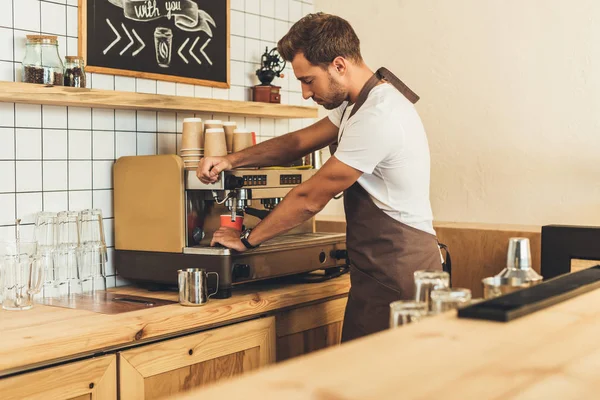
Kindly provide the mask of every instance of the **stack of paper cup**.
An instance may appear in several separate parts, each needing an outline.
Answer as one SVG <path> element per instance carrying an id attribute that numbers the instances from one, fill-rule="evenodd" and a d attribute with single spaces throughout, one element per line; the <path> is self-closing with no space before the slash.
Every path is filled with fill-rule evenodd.
<path id="1" fill-rule="evenodd" d="M 202 120 L 199 118 L 186 118 L 183 120 L 182 137 L 182 146 L 180 153 L 184 163 L 184 168 L 187 170 L 195 170 L 201 158 L 204 154 L 204 130 Z"/>
<path id="2" fill-rule="evenodd" d="M 245 149 L 254 145 L 252 133 L 244 129 L 235 129 L 233 133 L 233 142 L 232 151 L 237 152 Z"/>
<path id="3" fill-rule="evenodd" d="M 230 153 L 233 151 L 233 134 L 235 130 L 237 127 L 237 123 L 232 121 L 226 121 L 224 122 L 223 123 L 223 128 L 225 133 L 227 145 L 227 152 Z"/>

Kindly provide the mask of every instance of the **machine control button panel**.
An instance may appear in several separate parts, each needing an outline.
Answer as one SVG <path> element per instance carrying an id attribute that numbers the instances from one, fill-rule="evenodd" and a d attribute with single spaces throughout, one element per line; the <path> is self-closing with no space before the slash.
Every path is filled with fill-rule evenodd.
<path id="1" fill-rule="evenodd" d="M 267 184 L 267 175 L 245 175 L 243 176 L 244 186 L 266 186 Z"/>
<path id="2" fill-rule="evenodd" d="M 283 174 L 281 175 L 280 176 L 280 184 L 283 185 L 294 185 L 301 184 L 302 182 L 302 175 L 298 174 Z"/>

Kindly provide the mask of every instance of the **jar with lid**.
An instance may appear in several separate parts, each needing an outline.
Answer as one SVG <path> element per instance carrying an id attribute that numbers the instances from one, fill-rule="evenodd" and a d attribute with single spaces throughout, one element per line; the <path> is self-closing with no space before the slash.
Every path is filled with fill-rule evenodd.
<path id="1" fill-rule="evenodd" d="M 27 35 L 26 48 L 25 56 L 22 63 L 23 69 L 22 82 L 56 85 L 63 86 L 63 65 L 58 50 L 58 41 L 57 36 L 39 35 Z"/>
<path id="2" fill-rule="evenodd" d="M 66 56 L 65 59 L 64 82 L 64 86 L 84 88 L 86 87 L 86 78 L 83 58 L 76 56 Z"/>

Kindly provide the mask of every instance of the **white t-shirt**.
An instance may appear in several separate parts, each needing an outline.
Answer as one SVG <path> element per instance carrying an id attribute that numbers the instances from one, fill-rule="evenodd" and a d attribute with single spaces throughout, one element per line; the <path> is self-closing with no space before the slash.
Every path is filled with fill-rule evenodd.
<path id="1" fill-rule="evenodd" d="M 366 101 L 352 118 L 348 121 L 353 105 L 346 110 L 343 121 L 340 121 L 347 102 L 332 111 L 328 118 L 340 129 L 341 139 L 338 133 L 339 145 L 334 157 L 344 163 L 364 173 L 357 181 L 369 194 L 376 205 L 391 217 L 407 225 L 435 235 L 432 222 L 432 213 L 429 196 L 430 174 L 430 157 L 427 137 L 421 120 L 413 104 L 390 84 L 386 83 L 377 86 L 371 90 Z"/>

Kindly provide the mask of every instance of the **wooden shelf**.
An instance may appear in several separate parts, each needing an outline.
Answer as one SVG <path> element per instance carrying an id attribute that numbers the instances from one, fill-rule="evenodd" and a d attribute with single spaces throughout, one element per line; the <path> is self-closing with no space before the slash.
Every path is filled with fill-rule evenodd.
<path id="1" fill-rule="evenodd" d="M 47 86 L 35 84 L 15 82 L 0 82 L 0 102 L 100 108 L 119 109 L 128 109 L 144 111 L 201 112 L 219 113 L 257 117 L 278 118 L 318 118 L 318 111 L 316 107 L 293 106 L 288 105 L 253 102 L 211 99 L 165 95 L 150 94 L 81 88 L 75 88 L 56 86 Z"/>

